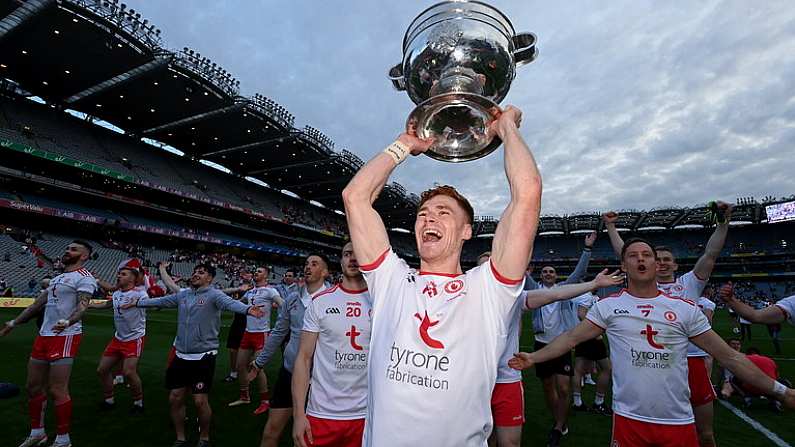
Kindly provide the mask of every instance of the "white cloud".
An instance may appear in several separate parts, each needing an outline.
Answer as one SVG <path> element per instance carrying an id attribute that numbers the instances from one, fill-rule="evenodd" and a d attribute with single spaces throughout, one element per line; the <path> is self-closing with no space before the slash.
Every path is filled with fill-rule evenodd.
<path id="1" fill-rule="evenodd" d="M 795 193 L 795 156 L 795 58 L 795 11 L 788 2 L 613 2 L 518 3 L 505 0 L 493 2 L 511 18 L 518 31 L 534 31 L 539 37 L 540 56 L 536 62 L 520 69 L 506 103 L 517 104 L 525 113 L 523 133 L 543 168 L 544 185 L 543 214 L 613 208 L 649 208 L 670 204 L 689 205 L 716 198 L 733 199 L 739 196 Z M 133 0 L 127 2 L 162 29 L 170 47 L 191 46 L 220 64 L 239 78 L 244 94 L 262 93 L 285 105 L 297 118 L 297 125 L 311 124 L 335 140 L 337 149 L 347 148 L 366 160 L 396 137 L 413 105 L 404 93 L 393 91 L 384 73 L 401 58 L 400 45 L 407 24 L 428 2 L 318 2 L 307 0 L 280 3 L 171 1 L 166 4 Z M 478 214 L 498 215 L 508 200 L 500 152 L 478 161 L 456 165 L 415 158 L 401 166 L 394 179 L 417 193 L 436 182 L 454 184 L 472 199 Z"/>

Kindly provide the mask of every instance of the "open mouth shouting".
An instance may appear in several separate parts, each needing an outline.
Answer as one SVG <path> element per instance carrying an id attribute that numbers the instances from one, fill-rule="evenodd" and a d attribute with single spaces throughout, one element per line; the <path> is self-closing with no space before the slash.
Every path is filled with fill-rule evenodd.
<path id="1" fill-rule="evenodd" d="M 435 243 L 441 240 L 443 235 L 442 232 L 437 229 L 432 228 L 428 228 L 422 231 L 422 243 Z"/>

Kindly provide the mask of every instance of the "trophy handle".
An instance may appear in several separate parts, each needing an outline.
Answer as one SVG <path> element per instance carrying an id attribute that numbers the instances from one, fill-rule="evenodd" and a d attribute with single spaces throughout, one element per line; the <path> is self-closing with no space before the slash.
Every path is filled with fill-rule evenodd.
<path id="1" fill-rule="evenodd" d="M 537 40 L 535 34 L 531 33 L 523 33 L 513 36 L 513 42 L 515 49 L 513 53 L 515 63 L 517 67 L 527 64 L 535 60 L 538 54 L 538 50 L 535 46 Z"/>
<path id="2" fill-rule="evenodd" d="M 394 88 L 399 91 L 405 91 L 406 89 L 405 80 L 403 75 L 403 71 L 402 62 L 389 69 L 388 75 L 389 78 L 393 84 Z"/>

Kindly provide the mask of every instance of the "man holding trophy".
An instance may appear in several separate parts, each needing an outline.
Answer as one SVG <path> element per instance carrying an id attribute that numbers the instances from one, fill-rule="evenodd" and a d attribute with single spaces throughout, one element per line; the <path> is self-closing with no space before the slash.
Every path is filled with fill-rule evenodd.
<path id="1" fill-rule="evenodd" d="M 511 105 L 500 112 L 494 100 L 463 90 L 467 85 L 485 86 L 480 92 L 501 100 L 513 75 L 516 54 L 511 23 L 498 11 L 482 3 L 446 2 L 429 8 L 414 21 L 404 41 L 404 65 L 390 70 L 394 84 L 414 92 L 438 94 L 423 102 L 409 118 L 408 130 L 361 168 L 342 193 L 354 249 L 372 297 L 372 326 L 368 377 L 369 393 L 363 446 L 393 445 L 399 439 L 401 445 L 485 446 L 493 425 L 490 404 L 500 356 L 506 342 L 509 314 L 521 290 L 539 219 L 542 182 L 533 156 L 519 133 L 522 113 Z M 465 273 L 459 264 L 463 243 L 472 237 L 473 209 L 467 200 L 451 186 L 440 186 L 422 193 L 414 228 L 421 261 L 419 272 L 412 269 L 392 251 L 386 229 L 373 204 L 394 169 L 413 155 L 426 154 L 445 161 L 464 161 L 485 155 L 503 141 L 505 168 L 511 197 L 495 233 L 491 260 Z M 495 80 L 493 66 L 509 77 Z M 476 13 L 487 20 L 469 20 Z"/>

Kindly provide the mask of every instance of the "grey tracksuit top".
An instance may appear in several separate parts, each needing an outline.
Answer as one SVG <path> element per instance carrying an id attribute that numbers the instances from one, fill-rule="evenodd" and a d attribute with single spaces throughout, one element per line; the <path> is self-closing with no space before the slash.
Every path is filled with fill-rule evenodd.
<path id="1" fill-rule="evenodd" d="M 158 307 L 169 308 L 178 307 L 178 328 L 174 346 L 178 352 L 188 354 L 197 354 L 219 349 L 219 343 L 218 338 L 220 326 L 220 316 L 222 311 L 227 310 L 241 314 L 247 314 L 250 307 L 239 302 L 224 294 L 221 290 L 210 286 L 197 289 L 190 288 L 182 290 L 175 294 L 165 296 L 160 298 L 141 300 L 137 303 L 137 307 Z"/>
<path id="2" fill-rule="evenodd" d="M 293 290 L 280 307 L 276 323 L 269 336 L 263 349 L 255 361 L 256 365 L 260 368 L 264 367 L 270 360 L 285 338 L 289 335 L 289 340 L 283 352 L 283 367 L 292 373 L 299 348 L 306 307 L 301 299 L 306 293 L 305 286 Z M 330 285 L 325 282 L 322 287 L 317 290 L 315 294 L 327 289 Z"/>

